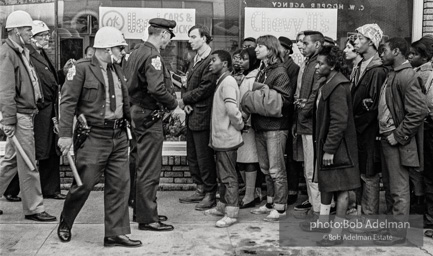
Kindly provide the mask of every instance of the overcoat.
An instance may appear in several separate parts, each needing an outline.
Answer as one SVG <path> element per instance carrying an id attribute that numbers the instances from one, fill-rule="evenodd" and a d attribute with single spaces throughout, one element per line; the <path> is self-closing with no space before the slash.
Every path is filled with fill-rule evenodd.
<path id="1" fill-rule="evenodd" d="M 353 114 L 350 90 L 350 81 L 338 72 L 330 81 L 321 86 L 320 91 L 317 95 L 313 110 L 314 117 L 313 124 L 313 135 L 315 150 L 315 167 L 314 179 L 319 185 L 320 192 L 328 192 L 352 190 L 360 187 L 360 176 L 358 160 L 356 132 Z M 324 152 L 334 155 L 334 164 L 330 166 L 322 165 Z"/>

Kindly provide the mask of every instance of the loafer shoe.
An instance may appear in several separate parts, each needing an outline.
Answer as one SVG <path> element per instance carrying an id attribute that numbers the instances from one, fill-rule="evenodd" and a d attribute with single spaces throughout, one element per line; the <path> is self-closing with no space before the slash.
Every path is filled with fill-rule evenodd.
<path id="1" fill-rule="evenodd" d="M 172 225 L 168 225 L 161 222 L 155 222 L 153 223 L 139 223 L 138 229 L 140 230 L 153 231 L 170 231 L 174 230 L 174 227 Z"/>
<path id="2" fill-rule="evenodd" d="M 39 213 L 30 215 L 25 215 L 25 219 L 27 219 L 35 221 L 45 222 L 52 221 L 56 221 L 56 217 L 51 215 L 44 211 L 44 212 Z"/>
<path id="3" fill-rule="evenodd" d="M 296 211 L 307 211 L 312 208 L 312 207 L 311 203 L 307 200 L 305 201 L 299 205 L 295 206 L 294 209 Z"/>
<path id="4" fill-rule="evenodd" d="M 121 246 L 124 247 L 138 247 L 142 245 L 142 242 L 139 240 L 133 240 L 124 235 L 119 235 L 121 236 L 105 237 L 104 240 L 104 246 L 107 247 Z"/>
<path id="5" fill-rule="evenodd" d="M 7 201 L 14 202 L 20 202 L 22 199 L 20 197 L 11 195 L 6 195 L 5 197 Z"/>
<path id="6" fill-rule="evenodd" d="M 70 241 L 72 236 L 71 233 L 71 229 L 64 220 L 62 216 L 60 218 L 60 222 L 58 227 L 57 232 L 59 239 L 63 242 L 68 242 Z"/>
<path id="7" fill-rule="evenodd" d="M 240 209 L 251 208 L 255 207 L 255 200 L 252 200 L 252 201 L 248 203 L 244 203 L 242 200 L 240 203 Z"/>
<path id="8" fill-rule="evenodd" d="M 205 197 L 205 193 L 201 191 L 196 190 L 192 195 L 186 197 L 180 198 L 179 197 L 179 202 L 182 203 L 197 203 L 201 202 L 204 198 Z"/>

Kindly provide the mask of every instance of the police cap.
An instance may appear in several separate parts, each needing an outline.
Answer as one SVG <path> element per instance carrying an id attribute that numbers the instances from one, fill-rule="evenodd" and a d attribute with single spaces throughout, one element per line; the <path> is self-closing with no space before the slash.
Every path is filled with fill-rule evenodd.
<path id="1" fill-rule="evenodd" d="M 161 18 L 152 18 L 154 19 L 150 19 L 149 22 L 150 26 L 157 28 L 160 28 L 168 30 L 171 34 L 171 38 L 175 37 L 175 35 L 173 31 L 173 29 L 176 25 L 176 22 L 173 20 L 169 20 Z"/>

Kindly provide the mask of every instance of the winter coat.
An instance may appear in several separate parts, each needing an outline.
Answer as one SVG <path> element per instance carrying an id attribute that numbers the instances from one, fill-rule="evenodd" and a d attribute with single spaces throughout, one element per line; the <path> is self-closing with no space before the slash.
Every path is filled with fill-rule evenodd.
<path id="1" fill-rule="evenodd" d="M 383 65 L 379 56 L 376 54 L 366 68 L 362 76 L 358 77 L 358 73 L 362 62 L 358 63 L 352 83 L 352 96 L 353 114 L 357 133 L 358 149 L 358 154 L 361 173 L 367 176 L 372 176 L 379 172 L 380 170 L 374 168 L 375 161 L 380 161 L 379 141 L 375 141 L 379 131 L 378 124 L 378 104 L 380 96 L 380 90 L 385 81 L 388 70 Z M 373 102 L 367 111 L 363 104 L 363 99 L 372 99 Z"/>
<path id="2" fill-rule="evenodd" d="M 27 114 L 34 114 L 38 112 L 36 104 L 33 85 L 31 79 L 18 48 L 14 45 L 10 39 L 6 39 L 5 43 L 0 46 L 0 111 L 2 114 L 2 124 L 9 125 L 15 125 L 17 121 L 16 113 Z"/>
<path id="3" fill-rule="evenodd" d="M 316 100 L 313 109 L 313 113 L 315 117 L 313 124 L 313 137 L 315 144 L 315 160 L 316 164 L 314 180 L 318 182 L 320 192 L 328 192 L 352 190 L 360 187 L 360 175 L 358 163 L 358 157 L 355 125 L 352 110 L 352 105 L 350 91 L 350 81 L 338 72 L 331 80 L 320 88 L 321 92 L 316 96 Z M 323 166 L 323 156 L 325 152 L 330 154 L 334 154 L 334 164 L 330 166 Z"/>
<path id="4" fill-rule="evenodd" d="M 36 159 L 39 160 L 48 159 L 51 155 L 55 155 L 60 152 L 56 152 L 56 148 L 58 137 L 54 134 L 53 129 L 54 125 L 53 124 L 52 118 L 57 116 L 58 100 L 58 92 L 59 86 L 57 73 L 44 50 L 42 50 L 39 54 L 32 45 L 26 45 L 30 52 L 30 57 L 36 71 L 44 97 L 44 102 L 38 105 L 39 107 L 39 111 L 35 118 L 34 127 L 34 131 L 36 155 Z"/>
<path id="5" fill-rule="evenodd" d="M 428 113 L 428 108 L 426 102 L 426 98 L 422 91 L 422 86 L 419 79 L 416 77 L 415 72 L 409 62 L 406 62 L 389 72 L 387 77 L 386 102 L 395 124 L 396 128 L 393 132 L 394 136 L 398 143 L 400 154 L 400 161 L 403 166 L 415 168 L 420 171 L 423 170 L 423 122 Z"/>
<path id="6" fill-rule="evenodd" d="M 268 117 L 256 114 L 252 114 L 252 125 L 255 131 L 268 131 L 285 130 L 289 130 L 290 126 L 288 115 L 288 111 L 286 111 L 293 102 L 294 88 L 290 88 L 290 80 L 285 68 L 283 64 L 279 60 L 278 62 L 267 66 L 267 67 L 262 66 L 256 78 L 256 82 L 263 83 L 269 86 L 269 88 L 274 90 L 278 92 L 281 96 L 283 100 L 283 106 L 282 110 L 283 116 L 278 118 L 276 117 Z"/>

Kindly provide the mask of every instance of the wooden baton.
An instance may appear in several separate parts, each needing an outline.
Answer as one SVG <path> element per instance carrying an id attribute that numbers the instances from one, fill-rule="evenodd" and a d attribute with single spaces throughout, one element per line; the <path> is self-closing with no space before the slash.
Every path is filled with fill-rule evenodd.
<path id="1" fill-rule="evenodd" d="M 83 185 L 81 179 L 79 175 L 74 161 L 69 151 L 67 154 L 67 158 L 72 171 L 74 177 L 76 182 L 79 187 Z"/>
<path id="2" fill-rule="evenodd" d="M 17 139 L 15 135 L 13 137 L 12 135 L 12 140 L 15 146 L 19 152 L 25 162 L 31 171 L 35 171 L 36 169 L 32 162 L 25 152 L 21 145 Z"/>

